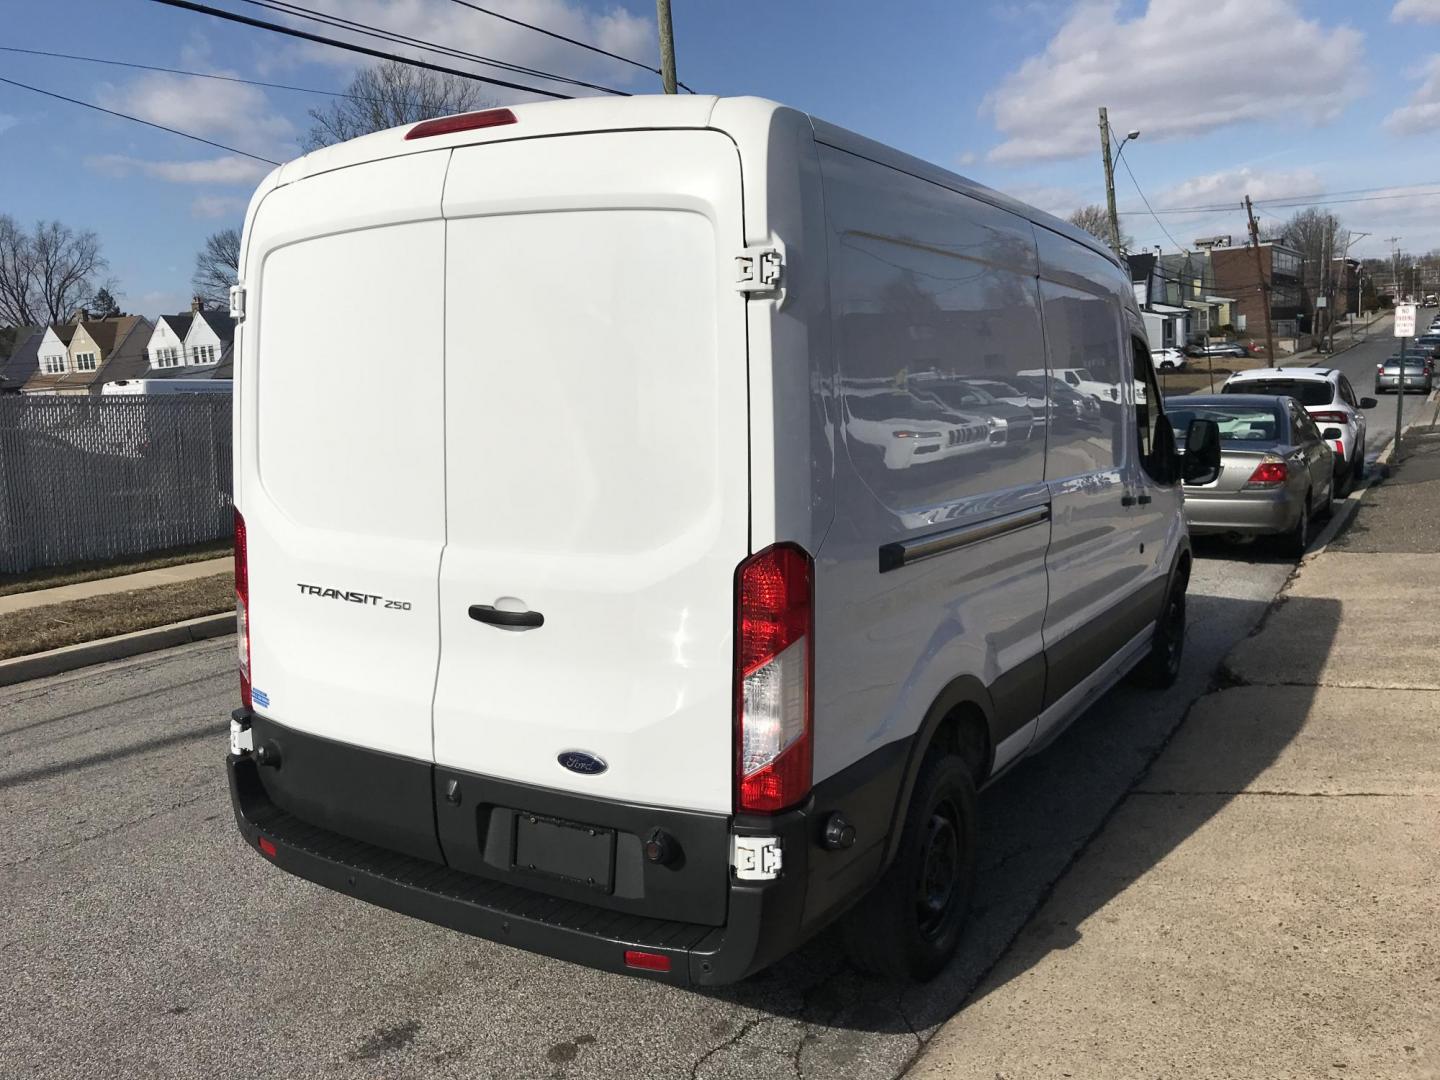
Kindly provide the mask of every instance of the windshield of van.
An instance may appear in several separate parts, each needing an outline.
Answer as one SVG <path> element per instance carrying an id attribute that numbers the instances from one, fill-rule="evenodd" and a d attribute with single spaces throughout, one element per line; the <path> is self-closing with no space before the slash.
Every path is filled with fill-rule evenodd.
<path id="1" fill-rule="evenodd" d="M 1288 425 L 1279 409 L 1250 406 L 1231 408 L 1223 406 L 1191 406 L 1179 402 L 1167 406 L 1167 413 L 1173 426 L 1178 444 L 1182 445 L 1191 423 L 1196 419 L 1214 420 L 1218 426 L 1222 443 L 1271 443 L 1288 441 Z"/>
<path id="2" fill-rule="evenodd" d="M 1287 396 L 1294 397 L 1306 406 L 1317 406 L 1329 404 L 1334 400 L 1334 385 L 1328 381 L 1295 379 L 1257 379 L 1245 380 L 1228 384 L 1221 389 L 1225 393 Z"/>

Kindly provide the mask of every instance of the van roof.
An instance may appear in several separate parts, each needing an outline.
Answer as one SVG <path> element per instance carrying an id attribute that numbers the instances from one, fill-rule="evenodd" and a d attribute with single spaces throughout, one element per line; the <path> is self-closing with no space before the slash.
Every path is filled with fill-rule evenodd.
<path id="1" fill-rule="evenodd" d="M 509 106 L 517 122 L 406 141 L 405 134 L 415 125 L 407 124 L 316 150 L 279 167 L 269 175 L 255 195 L 308 177 L 371 161 L 456 146 L 593 131 L 669 128 L 719 128 L 742 142 L 743 132 L 767 129 L 769 117 L 789 107 L 764 99 L 752 97 L 723 98 L 713 95 L 637 95 L 621 99 L 596 97 Z M 998 207 L 1081 244 L 1120 266 L 1118 259 L 1106 245 L 1086 231 L 1002 193 L 879 142 L 811 116 L 809 120 L 817 141 L 905 172 Z"/>

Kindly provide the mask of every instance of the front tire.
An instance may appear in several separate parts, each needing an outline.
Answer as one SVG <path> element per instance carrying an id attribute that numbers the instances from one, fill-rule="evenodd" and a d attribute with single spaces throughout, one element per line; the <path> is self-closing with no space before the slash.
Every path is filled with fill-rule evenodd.
<path id="1" fill-rule="evenodd" d="M 956 754 L 931 752 L 923 763 L 910 800 L 895 860 L 872 891 L 860 900 L 841 924 L 847 953 L 855 967 L 867 973 L 888 978 L 929 980 L 939 973 L 957 949 L 965 923 L 975 877 L 978 814 L 975 781 L 967 764 Z"/>

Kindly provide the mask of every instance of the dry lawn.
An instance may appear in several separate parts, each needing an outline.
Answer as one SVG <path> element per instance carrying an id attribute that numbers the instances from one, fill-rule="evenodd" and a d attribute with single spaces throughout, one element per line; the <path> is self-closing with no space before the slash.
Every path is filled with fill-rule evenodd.
<path id="1" fill-rule="evenodd" d="M 0 574 L 0 596 L 40 590 L 87 581 L 119 576 L 230 555 L 233 550 L 232 542 L 228 539 L 163 551 L 140 557 L 34 570 L 21 575 Z"/>
<path id="2" fill-rule="evenodd" d="M 0 660 L 232 610 L 235 602 L 233 576 L 228 572 L 203 578 L 31 608 L 0 615 Z"/>

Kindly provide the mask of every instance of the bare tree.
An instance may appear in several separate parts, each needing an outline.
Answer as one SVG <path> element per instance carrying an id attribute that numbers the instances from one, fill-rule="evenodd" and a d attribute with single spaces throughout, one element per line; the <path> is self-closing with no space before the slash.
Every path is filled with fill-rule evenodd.
<path id="1" fill-rule="evenodd" d="M 228 308 L 230 287 L 238 281 L 238 269 L 240 245 L 240 236 L 238 230 L 231 228 L 213 234 L 206 239 L 204 246 L 197 255 L 192 283 L 196 295 L 209 305 Z"/>
<path id="2" fill-rule="evenodd" d="M 1066 220 L 1096 237 L 1108 246 L 1112 242 L 1108 215 L 1105 208 L 1098 204 L 1090 204 L 1081 207 L 1071 213 Z M 1119 236 L 1122 249 L 1129 251 L 1133 246 L 1133 238 L 1122 229 Z"/>
<path id="3" fill-rule="evenodd" d="M 37 223 L 33 234 L 28 234 L 9 217 L 0 218 L 0 320 L 21 324 L 61 321 L 96 294 L 95 277 L 109 265 L 101 252 L 98 236 L 91 230 L 78 231 L 58 221 Z"/>
<path id="4" fill-rule="evenodd" d="M 347 87 L 346 96 L 321 109 L 311 109 L 312 127 L 301 141 L 306 152 L 369 133 L 440 116 L 477 110 L 495 104 L 483 96 L 481 84 L 455 76 L 433 72 L 392 61 L 358 71 Z"/>

